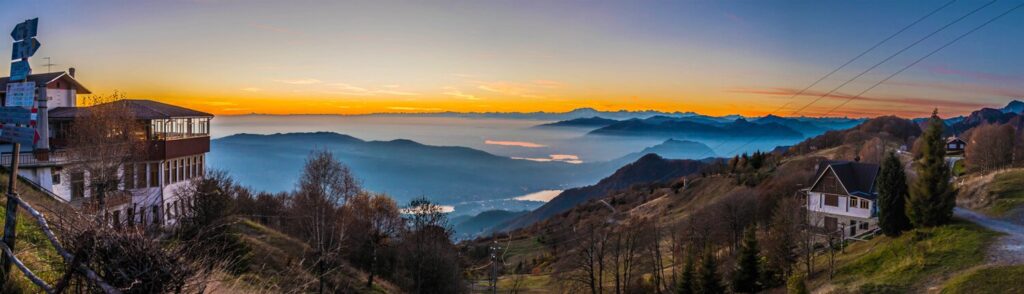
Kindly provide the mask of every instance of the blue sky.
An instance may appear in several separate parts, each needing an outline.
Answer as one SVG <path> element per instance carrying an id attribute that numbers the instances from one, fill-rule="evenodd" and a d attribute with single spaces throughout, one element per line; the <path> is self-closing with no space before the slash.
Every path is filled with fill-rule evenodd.
<path id="1" fill-rule="evenodd" d="M 247 1 L 205 1 L 24 1 L 0 11 L 0 23 L 10 27 L 27 18 L 39 17 L 42 48 L 36 57 L 51 56 L 58 68 L 77 67 L 82 81 L 99 94 L 120 90 L 131 96 L 157 99 L 219 113 L 343 113 L 453 111 L 562 111 L 580 107 L 604 109 L 649 109 L 727 114 L 765 115 L 790 101 L 791 106 L 776 115 L 821 115 L 844 100 L 969 29 L 1022 2 L 1000 0 L 933 37 L 799 113 L 791 112 L 819 95 L 807 95 L 788 101 L 794 89 L 800 89 L 880 40 L 940 6 L 947 1 Z M 893 114 L 912 116 L 928 113 L 935 107 L 954 115 L 984 106 L 999 106 L 1024 94 L 1024 37 L 1024 12 L 1022 8 L 956 43 L 838 110 L 835 114 L 857 116 Z M 809 91 L 822 94 L 874 63 L 988 1 L 957 1 Z M 34 68 L 45 71 L 42 59 L 35 58 Z"/>

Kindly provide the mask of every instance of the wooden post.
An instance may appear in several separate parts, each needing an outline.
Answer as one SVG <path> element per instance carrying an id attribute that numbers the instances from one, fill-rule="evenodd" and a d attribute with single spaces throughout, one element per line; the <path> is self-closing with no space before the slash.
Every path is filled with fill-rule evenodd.
<path id="1" fill-rule="evenodd" d="M 18 160 L 20 156 L 20 143 L 13 143 L 13 150 L 11 158 L 11 163 L 7 195 L 4 229 L 2 240 L 7 246 L 13 254 L 15 249 L 16 231 L 18 199 L 16 188 L 18 168 Z M 2 263 L 2 275 L 0 275 L 0 285 L 5 285 L 10 277 L 12 261 L 8 255 L 4 254 L 0 256 L 0 263 Z"/>

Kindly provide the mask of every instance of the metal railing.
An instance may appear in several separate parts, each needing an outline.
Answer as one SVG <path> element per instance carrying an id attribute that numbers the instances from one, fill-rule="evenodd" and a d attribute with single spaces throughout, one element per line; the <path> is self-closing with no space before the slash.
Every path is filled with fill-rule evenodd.
<path id="1" fill-rule="evenodd" d="M 49 166 L 62 164 L 67 162 L 69 157 L 66 152 L 60 151 L 50 151 L 47 160 L 40 160 L 31 152 L 23 152 L 19 153 L 18 158 L 19 166 L 25 167 L 40 166 Z M 0 154 L 0 165 L 5 166 L 10 166 L 12 157 L 12 152 L 4 152 Z"/>

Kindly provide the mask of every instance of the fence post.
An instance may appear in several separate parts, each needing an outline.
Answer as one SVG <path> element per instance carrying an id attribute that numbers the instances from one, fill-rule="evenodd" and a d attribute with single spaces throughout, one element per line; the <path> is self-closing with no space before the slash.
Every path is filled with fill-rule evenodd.
<path id="1" fill-rule="evenodd" d="M 2 240 L 10 250 L 13 256 L 15 248 L 16 231 L 18 199 L 16 188 L 18 168 L 18 160 L 20 153 L 20 143 L 14 143 L 10 169 L 6 206 L 4 229 Z M 2 275 L 0 275 L 0 285 L 6 285 L 10 276 L 12 261 L 8 255 L 2 254 L 0 257 L 0 263 L 2 263 Z"/>

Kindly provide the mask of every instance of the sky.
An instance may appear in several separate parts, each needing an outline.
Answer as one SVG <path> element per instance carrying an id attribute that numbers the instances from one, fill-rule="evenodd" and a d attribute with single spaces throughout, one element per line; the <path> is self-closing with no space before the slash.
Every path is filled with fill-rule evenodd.
<path id="1" fill-rule="evenodd" d="M 936 107 L 945 115 L 964 114 L 981 107 L 1000 107 L 1012 99 L 1024 97 L 1024 7 L 961 39 L 859 97 L 860 92 L 953 39 L 1024 1 L 999 0 L 928 38 L 844 86 L 838 86 L 877 63 L 989 1 L 958 0 L 895 37 L 794 99 L 794 94 L 873 45 L 939 7 L 948 1 L 510 1 L 264 1 L 260 0 L 154 1 L 8 1 L 0 11 L 0 25 L 11 27 L 25 19 L 38 17 L 41 48 L 31 62 L 36 73 L 46 72 L 47 56 L 53 72 L 75 66 L 78 79 L 96 95 L 109 95 L 116 91 L 133 98 L 153 99 L 219 114 L 359 114 L 389 112 L 498 112 L 566 111 L 583 107 L 610 110 L 692 111 L 713 115 L 851 116 L 860 117 L 883 115 L 924 116 Z"/>

